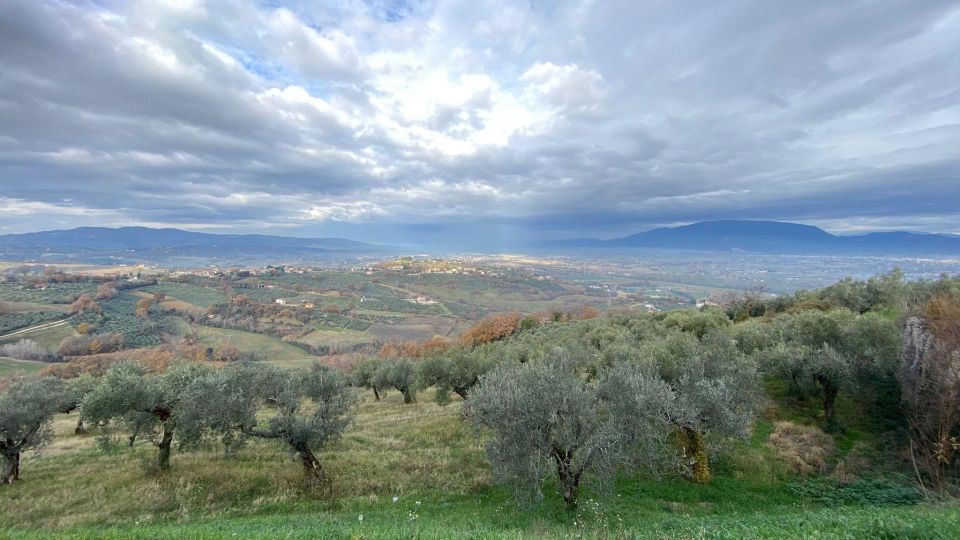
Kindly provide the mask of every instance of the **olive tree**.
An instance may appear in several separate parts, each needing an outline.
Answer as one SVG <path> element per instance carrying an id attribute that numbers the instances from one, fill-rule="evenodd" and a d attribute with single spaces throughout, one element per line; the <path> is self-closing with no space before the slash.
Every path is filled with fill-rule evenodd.
<path id="1" fill-rule="evenodd" d="M 724 311 L 718 308 L 707 307 L 699 310 L 680 310 L 669 313 L 664 319 L 664 325 L 669 328 L 674 327 L 678 327 L 684 331 L 694 333 L 699 339 L 708 333 L 730 326 L 731 322 Z"/>
<path id="2" fill-rule="evenodd" d="M 51 436 L 49 425 L 52 418 L 58 412 L 63 396 L 63 382 L 50 376 L 36 379 L 24 379 L 13 384 L 0 395 L 0 452 L 3 458 L 3 469 L 0 475 L 0 484 L 9 484 L 19 480 L 21 453 L 25 450 L 39 447 L 46 443 Z"/>
<path id="3" fill-rule="evenodd" d="M 370 382 L 374 386 L 380 388 L 394 388 L 402 393 L 404 403 L 408 404 L 416 402 L 416 397 L 418 390 L 418 384 L 415 366 L 412 361 L 405 359 L 391 359 L 383 361 L 374 373 Z"/>
<path id="4" fill-rule="evenodd" d="M 450 403 L 450 394 L 455 393 L 466 401 L 470 392 L 479 381 L 480 376 L 489 371 L 493 363 L 490 357 L 491 345 L 484 345 L 471 350 L 455 347 L 441 353 L 431 355 L 420 361 L 417 365 L 417 377 L 419 386 L 424 389 L 433 385 L 436 389 L 435 401 L 442 406 Z"/>
<path id="5" fill-rule="evenodd" d="M 579 362 L 562 349 L 555 349 L 541 359 L 523 363 L 503 362 L 480 378 L 480 383 L 472 392 L 465 409 L 477 427 L 489 431 L 491 435 L 487 450 L 496 480 L 515 486 L 518 494 L 541 499 L 543 483 L 554 473 L 558 479 L 562 496 L 568 508 L 576 508 L 579 488 L 585 475 L 600 480 L 609 476 L 616 464 L 623 462 L 623 433 L 612 417 L 606 404 L 599 394 L 597 382 L 585 380 L 582 375 Z"/>
<path id="6" fill-rule="evenodd" d="M 131 433 L 131 445 L 136 438 L 146 438 L 158 447 L 158 467 L 162 470 L 169 470 L 171 453 L 179 415 L 186 403 L 187 391 L 193 382 L 210 374 L 211 368 L 201 363 L 180 361 L 173 364 L 163 374 L 148 374 L 141 365 L 130 362 L 124 362 L 113 366 L 82 401 L 82 417 L 89 423 L 121 422 Z"/>
<path id="7" fill-rule="evenodd" d="M 827 311 L 809 310 L 777 317 L 776 322 L 784 342 L 761 353 L 764 363 L 774 368 L 772 373 L 788 378 L 791 388 L 800 398 L 813 393 L 821 397 L 827 429 L 835 429 L 838 425 L 835 412 L 837 398 L 843 389 L 856 389 L 858 379 L 863 380 L 865 375 L 879 375 L 881 381 L 885 379 L 893 380 L 893 371 L 900 349 L 899 331 L 892 322 L 876 314 L 857 315 L 845 309 Z"/>
<path id="8" fill-rule="evenodd" d="M 322 466 L 314 453 L 344 432 L 352 419 L 351 410 L 356 400 L 347 377 L 320 364 L 315 364 L 308 369 L 286 370 L 258 362 L 244 362 L 231 365 L 193 383 L 186 393 L 187 398 L 181 418 L 187 441 L 201 441 L 205 435 L 220 436 L 228 448 L 234 448 L 251 438 L 283 441 L 298 456 L 309 482 L 317 482 L 323 479 Z"/>
<path id="9" fill-rule="evenodd" d="M 380 401 L 380 392 L 381 388 L 374 384 L 374 377 L 378 369 L 380 368 L 384 361 L 378 358 L 369 358 L 362 361 L 356 365 L 352 372 L 354 385 L 372 390 L 376 401 Z"/>
<path id="10" fill-rule="evenodd" d="M 705 335 L 701 341 L 688 332 L 672 332 L 661 338 L 644 341 L 639 348 L 637 362 L 654 371 L 669 387 L 673 396 L 672 406 L 666 412 L 669 423 L 674 427 L 672 434 L 682 453 L 682 457 L 690 479 L 698 483 L 707 483 L 712 479 L 710 456 L 728 439 L 748 436 L 759 401 L 759 380 L 754 362 L 739 351 L 736 342 L 727 331 L 715 330 Z"/>

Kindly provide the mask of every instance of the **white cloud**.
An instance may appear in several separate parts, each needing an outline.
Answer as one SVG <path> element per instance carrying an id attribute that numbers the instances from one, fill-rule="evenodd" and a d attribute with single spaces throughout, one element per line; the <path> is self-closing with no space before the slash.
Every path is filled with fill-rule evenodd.
<path id="1" fill-rule="evenodd" d="M 443 0 L 386 7 L 361 1 L 273 6 L 238 0 L 109 3 L 105 6 L 10 0 L 0 5 L 0 176 L 8 215 L 20 215 L 19 228 L 47 227 L 43 212 L 59 215 L 64 223 L 141 222 L 227 227 L 242 224 L 284 227 L 333 222 L 420 223 L 469 219 L 520 220 L 548 228 L 564 216 L 621 230 L 657 223 L 720 217 L 757 217 L 815 221 L 857 228 L 899 225 L 910 219 L 955 231 L 960 217 L 950 197 L 959 181 L 956 150 L 960 145 L 960 66 L 952 56 L 960 43 L 960 9 L 946 1 L 878 8 L 822 1 L 769 11 L 761 4 L 586 2 L 572 0 L 528 5 L 496 0 Z"/>

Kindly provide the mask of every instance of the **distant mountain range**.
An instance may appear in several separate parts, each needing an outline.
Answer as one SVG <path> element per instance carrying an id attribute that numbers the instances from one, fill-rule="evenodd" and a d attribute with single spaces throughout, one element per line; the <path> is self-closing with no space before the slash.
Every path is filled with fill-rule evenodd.
<path id="1" fill-rule="evenodd" d="M 105 264 L 133 264 L 144 263 L 172 267 L 204 266 L 210 264 L 246 264 L 343 261 L 361 256 L 394 254 L 398 249 L 339 238 L 306 238 L 260 235 L 214 234 L 192 232 L 176 229 L 83 227 L 74 229 L 18 234 L 0 235 L 0 260 Z M 778 254 L 869 255 L 922 256 L 929 255 L 960 256 L 960 236 L 909 232 L 883 232 L 846 236 L 834 235 L 813 226 L 784 222 L 727 220 L 700 222 L 684 226 L 656 229 L 613 240 L 581 239 L 554 241 L 542 246 L 550 250 L 620 251 L 642 249 L 729 252 L 736 251 Z M 452 246 L 436 246 L 452 252 Z"/>
<path id="2" fill-rule="evenodd" d="M 831 234 L 817 227 L 793 223 L 770 221 L 722 220 L 700 222 L 683 226 L 655 229 L 622 238 L 607 240 L 585 239 L 564 240 L 550 243 L 552 248 L 593 248 L 614 250 L 631 249 L 662 249 L 708 251 L 740 251 L 785 254 L 825 254 L 878 255 L 960 255 L 960 236 L 942 234 L 903 232 L 881 232 L 844 236 Z"/>
<path id="3" fill-rule="evenodd" d="M 380 252 L 385 247 L 339 238 L 305 238 L 259 235 L 215 234 L 191 232 L 172 228 L 158 229 L 141 227 L 104 228 L 100 227 L 84 227 L 75 229 L 4 235 L 0 236 L 0 260 L 94 263 L 100 264 L 135 263 L 146 263 L 188 266 L 196 264 L 269 262 L 320 261 L 355 256 L 359 254 Z"/>

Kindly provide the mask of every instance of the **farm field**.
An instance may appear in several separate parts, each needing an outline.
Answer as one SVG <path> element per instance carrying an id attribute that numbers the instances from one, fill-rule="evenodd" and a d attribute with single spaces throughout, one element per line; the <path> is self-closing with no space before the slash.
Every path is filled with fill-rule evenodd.
<path id="1" fill-rule="evenodd" d="M 326 346 L 345 348 L 372 342 L 375 337 L 368 332 L 342 329 L 319 329 L 311 332 L 295 340 L 302 343 L 315 347 Z"/>
<path id="2" fill-rule="evenodd" d="M 61 323 L 57 322 L 47 327 L 41 329 L 24 332 L 19 332 L 14 335 L 4 338 L 0 338 L 0 344 L 14 342 L 24 339 L 28 339 L 34 341 L 50 350 L 55 350 L 61 341 L 67 337 L 76 335 L 76 332 L 68 320 Z"/>
<path id="3" fill-rule="evenodd" d="M 455 339 L 460 332 L 488 315 L 511 312 L 530 313 L 575 309 L 588 304 L 603 309 L 637 306 L 637 301 L 624 295 L 598 296 L 581 286 L 517 269 L 477 267 L 454 261 L 404 258 L 398 261 L 386 261 L 362 271 L 315 269 L 291 271 L 282 268 L 192 274 L 178 273 L 174 281 L 160 271 L 152 272 L 149 279 L 124 278 L 112 284 L 119 291 L 97 300 L 98 308 L 82 314 L 59 326 L 18 334 L 10 339 L 32 339 L 53 352 L 65 337 L 76 335 L 79 327 L 94 334 L 123 333 L 125 348 L 152 347 L 187 334 L 189 321 L 203 329 L 204 344 L 215 348 L 223 343 L 220 339 L 234 339 L 244 353 L 279 355 L 283 361 L 297 363 L 312 356 L 280 339 L 296 342 L 320 355 L 364 345 L 376 346 L 387 341 L 425 340 L 438 336 Z M 0 283 L 0 300 L 8 304 L 0 318 L 0 333 L 64 317 L 71 303 L 84 294 L 93 296 L 101 284 L 109 281 L 107 268 L 102 268 L 85 279 L 37 284 L 35 276 Z M 163 300 L 151 306 L 148 317 L 136 316 L 137 303 L 163 293 Z M 243 333 L 233 335 L 209 328 L 231 328 Z M 235 299 L 242 299 L 248 307 L 230 308 Z M 133 271 L 127 267 L 116 267 L 114 271 Z M 405 270 L 386 270 L 400 266 Z"/>
<path id="4" fill-rule="evenodd" d="M 251 353 L 257 358 L 287 367 L 301 367 L 317 360 L 316 357 L 297 347 L 271 336 L 234 329 L 226 329 L 204 326 L 197 326 L 198 337 L 201 344 L 214 348 L 225 343 L 232 344 L 245 353 Z"/>

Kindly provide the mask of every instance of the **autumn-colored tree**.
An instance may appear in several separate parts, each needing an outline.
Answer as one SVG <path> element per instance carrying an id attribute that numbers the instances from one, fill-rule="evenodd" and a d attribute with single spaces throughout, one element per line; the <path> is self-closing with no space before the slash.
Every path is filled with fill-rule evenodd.
<path id="1" fill-rule="evenodd" d="M 70 305 L 70 313 L 75 314 L 81 314 L 88 311 L 93 311 L 99 313 L 101 312 L 101 308 L 89 294 L 82 294 Z"/>
<path id="2" fill-rule="evenodd" d="M 231 343 L 224 343 L 217 348 L 213 355 L 215 360 L 221 362 L 234 362 L 240 359 L 241 351 L 236 346 Z"/>
<path id="3" fill-rule="evenodd" d="M 84 335 L 88 334 L 91 331 L 92 327 L 88 322 L 82 322 L 76 326 L 76 330 L 79 334 Z"/>
<path id="4" fill-rule="evenodd" d="M 460 343 L 465 346 L 474 346 L 499 340 L 514 334 L 520 328 L 521 316 L 518 312 L 508 314 L 496 315 L 484 319 L 476 325 L 462 333 L 460 337 Z"/>
<path id="5" fill-rule="evenodd" d="M 153 300 L 158 304 L 166 300 L 166 294 L 162 292 L 155 292 L 153 296 Z"/>
<path id="6" fill-rule="evenodd" d="M 108 300 L 116 296 L 118 292 L 116 288 L 116 284 L 112 282 L 106 282 L 99 285 L 95 295 L 96 300 Z"/>
<path id="7" fill-rule="evenodd" d="M 139 318 L 145 319 L 149 317 L 149 312 L 154 302 L 154 298 L 143 298 L 137 302 L 135 312 L 136 316 Z"/>
<path id="8" fill-rule="evenodd" d="M 422 343 L 421 348 L 421 356 L 428 355 L 431 353 L 444 351 L 450 348 L 453 344 L 450 340 L 441 336 L 435 336 L 432 338 Z"/>

